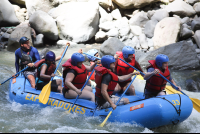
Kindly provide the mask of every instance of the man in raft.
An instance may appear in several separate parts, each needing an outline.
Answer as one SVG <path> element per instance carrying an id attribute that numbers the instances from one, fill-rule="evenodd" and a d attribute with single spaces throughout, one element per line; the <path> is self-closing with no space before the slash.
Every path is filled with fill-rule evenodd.
<path id="1" fill-rule="evenodd" d="M 91 101 L 95 102 L 95 97 L 93 93 L 93 89 L 89 86 L 86 85 L 82 91 L 81 93 L 81 89 L 86 81 L 88 73 L 89 70 L 89 72 L 93 70 L 97 63 L 97 61 L 91 66 L 87 66 L 83 64 L 83 62 L 85 59 L 83 55 L 79 53 L 74 53 L 71 57 L 71 58 L 66 61 L 62 66 L 64 67 L 63 73 L 64 83 L 63 94 L 65 98 L 70 99 L 75 99 L 79 94 L 79 98 L 91 100 Z"/>
<path id="2" fill-rule="evenodd" d="M 116 60 L 115 69 L 115 73 L 119 76 L 126 75 L 131 73 L 134 72 L 134 69 L 119 59 L 117 58 L 120 58 L 124 60 L 128 63 L 142 72 L 143 72 L 143 71 L 140 66 L 138 62 L 135 59 L 135 52 L 134 48 L 133 48 L 129 46 L 125 46 L 125 48 L 124 46 L 121 53 L 121 51 L 117 51 L 115 55 L 114 56 Z M 123 82 L 119 82 L 119 85 L 117 86 L 121 86 L 117 89 L 124 91 L 125 91 L 125 90 L 128 86 L 131 81 L 131 78 L 129 78 L 129 79 Z M 135 95 L 135 90 L 133 85 L 131 85 L 127 92 L 127 94 L 131 95 Z"/>
<path id="3" fill-rule="evenodd" d="M 24 76 L 28 79 L 30 83 L 32 88 L 35 88 L 35 81 L 36 73 L 37 69 L 34 66 L 34 64 L 40 60 L 40 56 L 37 49 L 31 46 L 30 45 L 29 39 L 26 37 L 21 37 L 19 41 L 20 47 L 21 48 L 18 48 L 15 52 L 15 62 L 16 72 L 19 72 L 19 68 L 23 69 L 27 66 L 29 66 L 29 68 L 23 72 Z M 20 64 L 19 62 L 20 60 Z"/>
<path id="4" fill-rule="evenodd" d="M 42 89 L 45 85 L 49 83 L 50 79 L 55 76 L 54 72 L 56 68 L 56 63 L 54 62 L 60 60 L 63 54 L 65 49 L 64 49 L 61 54 L 57 57 L 56 57 L 54 52 L 50 51 L 46 53 L 45 57 L 46 58 L 41 60 L 35 64 L 35 67 L 37 67 L 37 75 L 38 79 L 36 80 L 36 84 L 37 90 L 42 90 Z M 51 87 L 51 91 L 58 92 L 62 93 L 62 80 L 60 79 L 55 79 L 57 80 L 52 80 Z M 66 46 L 67 48 L 67 45 L 70 43 L 67 43 Z"/>
<path id="5" fill-rule="evenodd" d="M 114 110 L 116 107 L 115 103 L 117 102 L 120 97 L 113 95 L 115 94 L 119 91 L 117 86 L 118 82 L 122 82 L 125 81 L 133 76 L 133 75 L 140 74 L 139 72 L 133 72 L 126 75 L 121 76 L 117 76 L 114 72 L 115 68 L 115 59 L 113 56 L 109 55 L 102 56 L 101 63 L 103 67 L 95 67 L 96 75 L 95 74 L 96 89 L 95 98 L 98 105 L 102 108 L 106 108 L 111 106 Z M 120 105 L 129 103 L 129 100 L 126 98 L 122 98 L 118 104 Z"/>
<path id="6" fill-rule="evenodd" d="M 146 81 L 145 89 L 144 96 L 145 94 L 145 99 L 152 97 L 163 95 L 166 95 L 166 92 L 164 90 L 166 86 L 167 81 L 160 76 L 159 73 L 161 74 L 176 86 L 176 84 L 172 78 L 171 77 L 170 72 L 168 68 L 168 63 L 169 59 L 168 56 L 167 56 L 163 54 L 158 54 L 160 55 L 157 55 L 155 60 L 149 60 L 150 66 L 147 67 L 147 72 L 144 76 L 144 78 Z M 181 87 L 177 87 L 179 88 L 180 91 L 181 89 Z"/>

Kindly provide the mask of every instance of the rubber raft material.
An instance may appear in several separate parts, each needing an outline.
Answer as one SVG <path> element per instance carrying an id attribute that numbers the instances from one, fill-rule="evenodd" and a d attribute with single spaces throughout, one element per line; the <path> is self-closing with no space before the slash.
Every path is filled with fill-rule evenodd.
<path id="1" fill-rule="evenodd" d="M 108 121 L 113 122 L 121 122 L 135 124 L 142 127 L 153 128 L 171 124 L 177 124 L 182 122 L 188 118 L 192 112 L 193 106 L 192 102 L 187 96 L 178 94 L 174 94 L 145 99 L 142 92 L 136 91 L 136 96 L 129 96 L 125 95 L 124 97 L 129 98 L 130 104 L 118 106 L 112 113 L 108 120 Z M 21 75 L 16 78 L 10 80 L 9 89 L 9 97 L 11 101 L 17 102 L 21 104 L 38 104 L 44 107 L 48 106 L 59 107 L 68 110 L 75 100 L 76 99 L 67 99 L 63 97 L 63 94 L 55 92 L 51 92 L 47 104 L 43 104 L 39 102 L 39 98 L 40 90 L 33 89 L 28 81 Z M 111 108 L 103 109 L 96 109 L 97 105 L 93 102 L 83 99 L 78 99 L 71 111 L 82 115 L 91 116 L 100 116 L 104 119 L 112 109 Z"/>

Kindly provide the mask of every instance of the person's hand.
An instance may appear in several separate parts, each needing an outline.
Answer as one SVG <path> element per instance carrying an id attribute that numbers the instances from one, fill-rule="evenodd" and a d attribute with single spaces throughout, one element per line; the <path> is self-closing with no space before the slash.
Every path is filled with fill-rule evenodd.
<path id="1" fill-rule="evenodd" d="M 94 62 L 97 64 L 101 64 L 101 60 L 98 60 Z"/>
<path id="2" fill-rule="evenodd" d="M 182 91 L 181 87 L 179 86 L 177 86 L 179 91 Z"/>
<path id="3" fill-rule="evenodd" d="M 82 53 L 81 54 L 83 53 L 81 48 L 80 50 L 79 48 L 78 53 Z"/>
<path id="4" fill-rule="evenodd" d="M 82 93 L 82 91 L 78 89 L 77 91 L 76 89 L 76 93 L 80 96 Z"/>
<path id="5" fill-rule="evenodd" d="M 14 78 L 18 77 L 18 75 L 13 74 L 12 77 Z"/>
<path id="6" fill-rule="evenodd" d="M 55 77 L 55 74 L 53 73 L 52 72 L 51 77 Z"/>
<path id="7" fill-rule="evenodd" d="M 118 59 L 119 55 L 117 54 L 115 54 L 114 57 L 116 59 Z"/>
<path id="8" fill-rule="evenodd" d="M 159 74 L 160 71 L 157 69 L 156 69 L 152 72 L 155 74 Z"/>
<path id="9" fill-rule="evenodd" d="M 66 46 L 70 46 L 70 43 L 68 42 L 67 41 Z"/>
<path id="10" fill-rule="evenodd" d="M 27 66 L 32 67 L 34 67 L 34 63 L 31 63 L 27 64 Z"/>
<path id="11" fill-rule="evenodd" d="M 132 74 L 136 75 L 140 75 L 140 73 L 141 72 L 137 71 Z"/>
<path id="12" fill-rule="evenodd" d="M 112 105 L 111 103 L 111 107 L 114 109 L 112 110 L 115 110 L 117 106 L 113 103 Z"/>

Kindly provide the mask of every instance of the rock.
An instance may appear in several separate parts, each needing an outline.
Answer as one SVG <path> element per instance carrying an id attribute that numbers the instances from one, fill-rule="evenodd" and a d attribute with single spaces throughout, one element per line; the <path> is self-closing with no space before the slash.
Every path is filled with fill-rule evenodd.
<path id="1" fill-rule="evenodd" d="M 109 37 L 114 37 L 118 38 L 119 34 L 118 29 L 116 28 L 114 28 L 110 30 L 105 34 Z"/>
<path id="2" fill-rule="evenodd" d="M 145 66 L 147 67 L 149 65 L 148 60 L 154 60 L 158 54 L 164 54 L 168 56 L 169 58 L 169 60 L 168 65 L 170 69 L 177 70 L 183 70 L 198 69 L 200 64 L 199 65 L 199 60 L 198 60 L 196 52 L 195 54 L 196 45 L 191 41 L 182 41 L 180 42 L 171 44 L 160 48 L 152 51 L 147 52 L 146 55 L 142 56 L 139 60 L 138 62 L 139 62 L 141 66 Z M 186 55 L 188 56 L 185 56 Z"/>
<path id="3" fill-rule="evenodd" d="M 155 11 L 153 9 L 152 11 L 148 11 L 147 14 L 147 16 L 150 20 L 151 18 L 155 13 Z"/>
<path id="4" fill-rule="evenodd" d="M 13 3 L 18 4 L 22 6 L 26 6 L 25 5 L 26 0 L 8 0 L 11 1 Z"/>
<path id="5" fill-rule="evenodd" d="M 142 34 L 142 28 L 139 26 L 135 26 L 137 25 L 133 26 L 135 25 L 131 26 L 130 25 L 131 31 L 132 32 L 134 36 L 138 36 Z"/>
<path id="6" fill-rule="evenodd" d="M 197 82 L 193 81 L 195 80 L 189 79 L 187 80 L 186 81 L 186 89 L 189 91 L 198 92 L 199 90 L 198 91 L 199 87 L 196 85 L 198 85 Z"/>
<path id="7" fill-rule="evenodd" d="M 130 46 L 134 48 L 135 47 L 134 44 L 131 39 L 128 39 L 122 42 L 127 46 Z"/>
<path id="8" fill-rule="evenodd" d="M 128 39 L 128 36 L 122 36 L 120 39 L 121 42 L 123 42 Z"/>
<path id="9" fill-rule="evenodd" d="M 115 9 L 116 9 L 116 5 L 111 1 L 113 0 L 98 0 L 99 5 L 101 6 L 106 10 L 110 12 L 111 11 Z"/>
<path id="10" fill-rule="evenodd" d="M 154 36 L 154 32 L 156 25 L 158 22 L 157 20 L 149 20 L 145 25 L 144 32 L 147 37 L 152 38 Z"/>
<path id="11" fill-rule="evenodd" d="M 17 5 L 11 5 L 14 7 L 14 11 L 17 12 L 21 11 L 20 10 L 20 7 Z"/>
<path id="12" fill-rule="evenodd" d="M 153 39 L 151 39 L 147 38 L 148 44 L 149 49 L 150 48 L 153 47 L 154 49 Z"/>
<path id="13" fill-rule="evenodd" d="M 198 2 L 200 1 L 198 0 L 185 0 L 188 4 L 193 5 Z"/>
<path id="14" fill-rule="evenodd" d="M 194 34 L 194 32 L 186 26 L 187 27 L 182 26 L 180 33 L 180 38 L 184 40 L 185 39 L 187 39 L 193 36 Z M 186 24 L 185 23 L 185 25 L 186 25 Z"/>
<path id="15" fill-rule="evenodd" d="M 133 48 L 140 49 L 140 42 L 137 36 L 134 36 L 132 39 L 132 44 L 133 42 L 132 46 Z"/>
<path id="16" fill-rule="evenodd" d="M 130 39 L 132 39 L 134 37 L 133 33 L 130 33 L 128 37 Z"/>
<path id="17" fill-rule="evenodd" d="M 132 25 L 136 25 L 142 27 L 148 22 L 146 21 L 150 21 L 149 20 L 147 16 L 147 13 L 146 13 L 142 11 L 143 12 L 140 12 L 135 15 L 129 20 L 129 24 Z"/>
<path id="18" fill-rule="evenodd" d="M 34 42 L 34 47 L 42 47 L 43 45 L 43 41 L 44 35 L 43 34 L 39 34 L 36 36 L 36 40 Z"/>
<path id="19" fill-rule="evenodd" d="M 139 40 L 140 42 L 141 48 L 146 49 L 148 49 L 148 44 L 147 39 L 145 35 L 146 34 L 142 34 L 139 36 Z"/>
<path id="20" fill-rule="evenodd" d="M 188 23 L 190 20 L 190 18 L 189 17 L 185 17 L 181 19 L 181 23 L 184 24 Z"/>
<path id="21" fill-rule="evenodd" d="M 164 19 L 157 23 L 154 33 L 154 48 L 157 49 L 164 46 L 174 43 L 178 40 L 178 35 L 180 31 L 180 21 L 177 19 L 173 17 L 166 17 L 168 18 L 164 18 Z"/>
<path id="22" fill-rule="evenodd" d="M 192 6 L 188 4 L 182 0 L 175 0 L 175 1 L 166 6 L 165 10 L 166 9 L 169 13 L 172 13 L 182 17 L 188 16 L 192 16 L 195 15 L 196 12 L 195 11 Z"/>
<path id="23" fill-rule="evenodd" d="M 118 38 L 112 37 L 114 38 L 110 38 L 103 43 L 100 48 L 101 56 L 106 55 L 113 55 L 114 57 L 114 54 L 118 51 L 122 51 L 122 48 L 125 46 L 124 43 L 122 43 Z"/>
<path id="24" fill-rule="evenodd" d="M 16 12 L 16 15 L 18 19 L 20 22 L 24 22 L 25 20 L 25 14 L 20 12 Z"/>
<path id="25" fill-rule="evenodd" d="M 115 22 L 115 27 L 119 30 L 119 34 L 120 36 L 124 36 L 128 35 L 130 31 L 130 27 L 128 23 L 128 19 L 125 17 L 124 17 L 120 19 L 115 21 L 114 24 Z"/>
<path id="26" fill-rule="evenodd" d="M 43 50 L 39 52 L 40 58 L 41 59 L 45 58 L 46 53 L 50 51 L 50 49 L 48 48 L 44 48 Z"/>
<path id="27" fill-rule="evenodd" d="M 193 7 L 197 14 L 199 15 L 200 13 L 200 2 L 196 3 L 195 3 Z"/>
<path id="28" fill-rule="evenodd" d="M 195 49 L 195 52 L 198 54 L 200 54 L 200 49 Z"/>
<path id="29" fill-rule="evenodd" d="M 114 23 L 112 21 L 108 21 L 103 23 L 102 22 L 99 26 L 99 28 L 100 28 L 105 31 L 109 31 L 111 29 L 115 28 Z"/>
<path id="30" fill-rule="evenodd" d="M 200 18 L 196 18 L 198 19 L 194 19 L 191 23 L 191 27 L 194 32 L 197 30 L 200 30 Z"/>
<path id="31" fill-rule="evenodd" d="M 88 2 L 71 2 L 64 4 L 61 5 L 56 8 L 57 11 L 56 12 L 60 10 L 61 8 L 62 13 L 60 13 L 56 20 L 57 20 L 57 24 L 59 31 L 59 37 L 64 40 L 69 40 L 77 43 L 89 41 L 88 40 L 95 36 L 99 29 L 99 5 L 94 1 L 90 1 Z"/>
<path id="32" fill-rule="evenodd" d="M 96 33 L 95 37 L 95 41 L 98 42 L 102 42 L 106 40 L 108 38 L 105 32 L 101 31 L 100 31 Z"/>
<path id="33" fill-rule="evenodd" d="M 112 0 L 113 2 L 117 4 L 120 8 L 124 9 L 128 9 L 139 8 L 143 7 L 152 3 L 158 2 L 160 0 Z"/>
<path id="34" fill-rule="evenodd" d="M 158 22 L 167 17 L 169 17 L 169 14 L 167 10 L 161 9 L 159 10 L 157 10 L 151 18 L 151 20 L 157 20 Z"/>
<path id="35" fill-rule="evenodd" d="M 112 21 L 113 19 L 112 15 L 111 14 L 106 12 L 101 6 L 99 6 L 99 10 L 101 18 L 100 19 L 100 24 L 105 22 L 108 21 Z"/>
<path id="36" fill-rule="evenodd" d="M 8 45 L 7 50 L 10 51 L 14 51 L 18 48 L 20 47 L 19 41 L 21 37 L 25 36 L 26 37 L 30 39 L 29 41 L 32 47 L 31 31 L 31 27 L 28 26 L 28 24 L 24 25 L 26 24 L 22 24 L 16 27 L 16 28 L 11 34 L 8 41 Z"/>
<path id="37" fill-rule="evenodd" d="M 11 3 L 7 0 L 1 0 L 0 5 L 0 27 L 6 27 L 4 26 L 8 27 L 11 26 L 15 26 L 19 24 L 20 23 L 15 14 L 14 8 L 13 7 Z"/>
<path id="38" fill-rule="evenodd" d="M 194 35 L 194 39 L 200 49 L 200 30 L 197 30 Z"/>
<path id="39" fill-rule="evenodd" d="M 5 40 L 8 40 L 10 36 L 10 34 L 6 33 L 4 33 L 1 38 Z"/>
<path id="40" fill-rule="evenodd" d="M 117 20 L 122 18 L 121 14 L 119 10 L 120 9 L 116 9 L 112 11 L 111 14 L 113 18 L 113 19 Z"/>
<path id="41" fill-rule="evenodd" d="M 49 39 L 53 40 L 57 40 L 58 38 L 58 30 L 55 22 L 51 16 L 50 16 L 46 13 L 42 11 L 39 10 L 37 11 L 31 16 L 29 20 L 32 27 L 37 32 L 42 34 Z M 41 23 L 38 23 L 39 22 Z"/>

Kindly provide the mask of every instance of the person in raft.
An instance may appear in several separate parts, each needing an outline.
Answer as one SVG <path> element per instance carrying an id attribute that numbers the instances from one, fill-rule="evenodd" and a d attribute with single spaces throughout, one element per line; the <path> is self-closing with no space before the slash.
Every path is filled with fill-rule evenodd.
<path id="1" fill-rule="evenodd" d="M 35 67 L 37 67 L 37 72 L 36 89 L 38 90 L 42 90 L 42 89 L 45 85 L 49 83 L 50 79 L 55 76 L 54 72 L 56 68 L 56 63 L 54 62 L 60 60 L 64 52 L 64 51 L 69 44 L 70 43 L 66 43 L 66 47 L 64 49 L 58 57 L 56 57 L 54 52 L 50 51 L 46 53 L 45 57 L 46 58 L 41 60 L 35 64 Z M 59 92 L 62 93 L 62 80 L 60 79 L 55 79 L 57 80 L 52 80 L 51 87 L 51 91 L 55 92 Z"/>
<path id="2" fill-rule="evenodd" d="M 146 99 L 153 97 L 162 95 L 166 95 L 166 91 L 164 90 L 166 85 L 167 81 L 160 76 L 159 73 L 161 74 L 176 86 L 176 84 L 172 78 L 171 77 L 170 72 L 168 68 L 168 63 L 169 59 L 168 56 L 167 56 L 163 54 L 158 54 L 160 55 L 157 55 L 155 60 L 151 60 L 147 61 L 151 64 L 147 67 L 147 72 L 144 76 L 144 78 L 146 81 L 145 90 L 144 94 Z M 178 87 L 180 91 L 181 91 L 181 87 Z"/>
<path id="3" fill-rule="evenodd" d="M 84 65 L 83 62 L 85 60 L 84 56 L 80 53 L 74 53 L 71 57 L 71 58 L 66 61 L 62 66 L 64 67 L 63 72 L 63 79 L 64 83 L 63 94 L 65 98 L 70 99 L 75 99 L 79 94 L 79 98 L 90 100 L 94 102 L 95 102 L 95 97 L 93 93 L 93 89 L 89 86 L 86 85 L 82 91 L 81 90 L 81 89 L 86 81 L 88 73 L 89 72 L 93 70 L 97 63 L 97 61 L 91 66 Z"/>
<path id="4" fill-rule="evenodd" d="M 28 79 L 30 83 L 32 88 L 35 88 L 35 83 L 36 73 L 37 69 L 34 66 L 34 64 L 40 60 L 40 56 L 37 49 L 34 47 L 30 46 L 30 43 L 28 38 L 26 37 L 21 37 L 19 41 L 20 47 L 15 52 L 15 63 L 16 71 L 18 74 L 20 68 L 21 70 L 28 66 L 29 68 L 24 71 L 23 73 L 26 79 Z"/>
<path id="5" fill-rule="evenodd" d="M 143 71 L 139 64 L 135 59 L 135 52 L 134 48 L 133 48 L 129 46 L 125 46 L 125 48 L 124 46 L 121 53 L 121 51 L 117 51 L 115 55 L 114 56 L 116 60 L 115 69 L 115 73 L 119 76 L 126 75 L 130 73 L 134 72 L 134 69 L 119 59 L 117 58 L 120 58 L 124 60 L 131 65 L 136 68 L 140 71 L 143 72 Z M 117 88 L 122 91 L 126 91 L 125 90 L 128 86 L 131 81 L 131 78 L 129 78 L 129 79 L 123 82 L 119 82 L 119 85 L 117 85 L 121 87 Z M 131 95 L 135 95 L 135 90 L 133 85 L 131 85 L 128 90 L 127 93 L 127 94 Z"/>
<path id="6" fill-rule="evenodd" d="M 114 72 L 115 68 L 115 59 L 113 56 L 109 55 L 102 56 L 101 63 L 103 67 L 95 67 L 96 75 L 95 74 L 96 89 L 95 95 L 96 103 L 98 104 L 99 108 L 107 108 L 111 106 L 114 110 L 116 107 L 115 103 L 117 102 L 120 97 L 114 95 L 120 90 L 116 89 L 118 88 L 117 86 L 118 82 L 122 82 L 125 81 L 133 76 L 133 75 L 140 74 L 139 72 L 133 72 L 126 75 L 121 76 L 117 76 Z M 128 104 L 129 102 L 130 101 L 126 98 L 122 98 L 118 104 L 119 105 Z"/>

